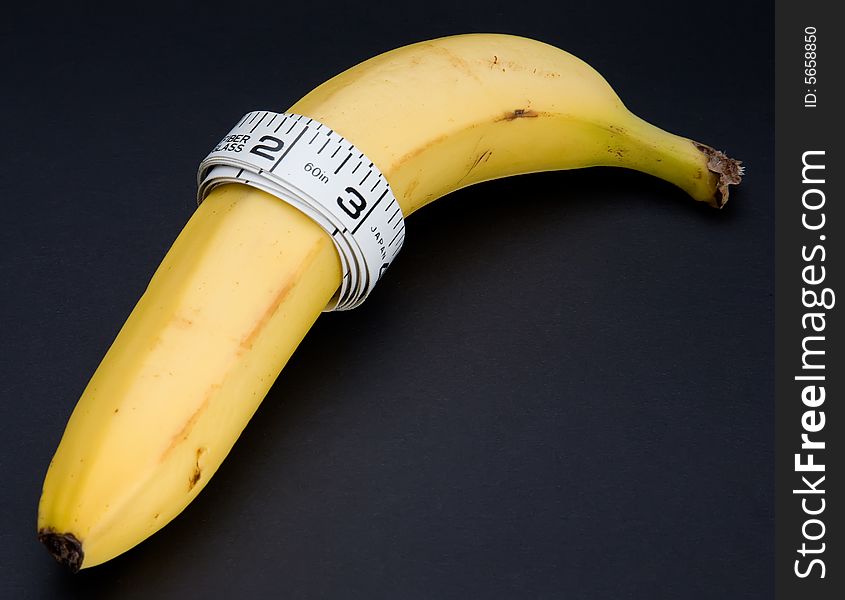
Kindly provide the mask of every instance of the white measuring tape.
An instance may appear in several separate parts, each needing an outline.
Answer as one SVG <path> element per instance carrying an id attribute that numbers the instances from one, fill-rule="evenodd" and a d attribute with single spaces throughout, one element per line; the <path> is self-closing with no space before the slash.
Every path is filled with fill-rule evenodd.
<path id="1" fill-rule="evenodd" d="M 377 167 L 349 141 L 319 122 L 297 114 L 256 111 L 246 114 L 201 163 L 198 172 L 198 203 L 202 202 L 212 188 L 223 183 L 239 182 L 264 190 L 304 212 L 330 234 L 339 253 L 343 269 L 343 278 L 340 289 L 326 310 L 347 310 L 358 306 L 363 302 L 398 253 L 405 236 L 404 220 L 400 207 L 387 182 Z"/>

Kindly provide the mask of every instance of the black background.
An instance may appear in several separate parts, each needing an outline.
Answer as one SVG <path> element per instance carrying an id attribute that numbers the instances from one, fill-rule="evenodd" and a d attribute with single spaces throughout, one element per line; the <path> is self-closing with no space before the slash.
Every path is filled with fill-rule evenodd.
<path id="1" fill-rule="evenodd" d="M 410 5 L 248 4 L 169 3 L 167 11 L 7 12 L 0 22 L 3 221 L 0 236 L 2 342 L 0 422 L 0 580 L 4 597 L 208 598 L 247 597 L 412 598 L 770 598 L 773 594 L 773 13 L 756 2 L 732 2 L 728 15 L 701 2 L 560 3 L 431 2 Z M 302 344 L 216 477 L 180 517 L 145 543 L 111 562 L 71 577 L 60 569 L 35 540 L 36 509 L 43 475 L 77 397 L 194 206 L 196 166 L 239 116 L 251 109 L 282 110 L 323 80 L 371 55 L 421 39 L 474 30 L 523 34 L 565 48 L 598 68 L 637 114 L 669 130 L 724 149 L 748 164 L 748 178 L 722 212 L 692 201 L 670 185 L 637 173 L 599 169 L 518 177 L 463 190 L 410 217 L 405 248 L 368 303 L 354 312 L 324 315 Z"/>

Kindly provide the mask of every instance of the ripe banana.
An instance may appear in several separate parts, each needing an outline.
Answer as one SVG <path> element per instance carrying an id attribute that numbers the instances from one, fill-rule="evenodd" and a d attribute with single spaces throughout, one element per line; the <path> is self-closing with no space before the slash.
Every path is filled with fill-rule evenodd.
<path id="1" fill-rule="evenodd" d="M 46 475 L 38 513 L 38 536 L 57 560 L 74 570 L 100 564 L 138 544 L 178 515 L 202 489 L 219 466 L 296 347 L 339 287 L 342 268 L 329 234 L 302 213 L 267 193 L 238 183 L 216 187 L 196 211 L 167 254 L 79 400 Z M 720 208 L 728 198 L 728 185 L 741 181 L 740 163 L 709 147 L 663 131 L 629 112 L 605 80 L 587 64 L 564 51 L 536 41 L 507 35 L 479 34 L 448 37 L 403 47 L 365 61 L 319 86 L 287 110 L 322 122 L 355 144 L 385 175 L 405 216 L 449 192 L 481 181 L 522 173 L 603 165 L 633 168 L 672 182 L 694 198 Z"/>

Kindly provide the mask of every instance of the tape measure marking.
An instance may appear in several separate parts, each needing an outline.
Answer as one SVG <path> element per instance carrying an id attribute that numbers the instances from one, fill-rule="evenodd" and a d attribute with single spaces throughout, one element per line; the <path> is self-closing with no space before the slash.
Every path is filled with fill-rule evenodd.
<path id="1" fill-rule="evenodd" d="M 326 310 L 348 310 L 361 304 L 397 255 L 404 239 L 404 220 L 398 203 L 382 173 L 363 153 L 347 140 L 321 123 L 297 114 L 254 111 L 246 114 L 201 163 L 198 172 L 198 204 L 215 186 L 236 181 L 264 190 L 297 208 L 313 219 L 331 235 L 341 259 L 343 278 L 338 292 Z M 336 146 L 331 153 L 322 154 L 333 142 Z M 318 141 L 323 132 L 326 138 L 318 147 Z"/>

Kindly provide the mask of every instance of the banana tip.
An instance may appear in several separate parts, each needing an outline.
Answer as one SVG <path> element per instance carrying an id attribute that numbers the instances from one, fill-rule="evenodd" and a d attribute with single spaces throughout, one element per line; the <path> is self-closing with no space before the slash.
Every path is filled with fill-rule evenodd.
<path id="1" fill-rule="evenodd" d="M 74 573 L 80 570 L 83 560 L 84 554 L 82 548 L 82 544 L 77 537 L 70 533 L 58 533 L 52 530 L 43 529 L 38 532 L 38 540 L 43 543 L 54 559 Z"/>
<path id="2" fill-rule="evenodd" d="M 707 168 L 718 177 L 715 190 L 708 203 L 717 208 L 722 208 L 729 199 L 729 185 L 737 185 L 741 182 L 745 167 L 743 166 L 741 161 L 730 158 L 724 153 L 704 144 L 695 142 L 695 147 L 707 157 Z"/>

